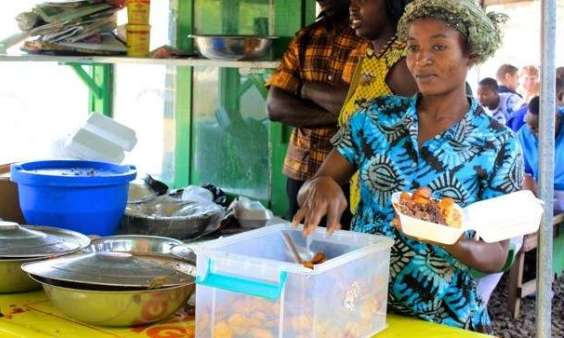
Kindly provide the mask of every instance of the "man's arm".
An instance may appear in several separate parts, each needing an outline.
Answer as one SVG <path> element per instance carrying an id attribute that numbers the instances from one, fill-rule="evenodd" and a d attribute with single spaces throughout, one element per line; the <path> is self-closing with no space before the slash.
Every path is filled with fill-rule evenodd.
<path id="1" fill-rule="evenodd" d="M 336 86 L 320 82 L 303 82 L 301 89 L 301 97 L 314 103 L 326 110 L 338 116 L 344 103 L 349 87 L 346 83 Z"/>
<path id="2" fill-rule="evenodd" d="M 337 122 L 339 111 L 333 112 L 324 109 L 311 101 L 302 99 L 279 88 L 271 85 L 267 99 L 267 110 L 270 120 L 283 123 L 295 127 L 311 128 L 335 126 Z"/>

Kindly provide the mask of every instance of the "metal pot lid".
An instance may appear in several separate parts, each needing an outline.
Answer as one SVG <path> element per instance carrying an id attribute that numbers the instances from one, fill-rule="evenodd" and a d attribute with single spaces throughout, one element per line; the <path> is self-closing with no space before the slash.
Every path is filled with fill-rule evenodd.
<path id="1" fill-rule="evenodd" d="M 195 269 L 193 265 L 172 258 L 149 256 L 136 256 L 129 253 L 115 252 L 93 252 L 68 256 L 22 265 L 22 269 L 27 273 L 56 281 L 70 282 L 100 286 L 116 286 L 154 289 L 179 285 L 190 284 L 194 282 Z"/>
<path id="2" fill-rule="evenodd" d="M 90 239 L 86 236 L 76 232 L 53 227 L 39 226 L 21 226 L 16 223 L 0 221 L 0 258 L 27 258 L 51 256 L 66 254 L 74 252 L 87 247 L 90 243 Z"/>

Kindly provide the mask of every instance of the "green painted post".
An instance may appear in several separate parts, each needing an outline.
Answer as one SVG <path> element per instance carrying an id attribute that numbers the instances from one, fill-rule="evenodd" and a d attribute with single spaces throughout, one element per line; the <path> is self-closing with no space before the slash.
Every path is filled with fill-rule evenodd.
<path id="1" fill-rule="evenodd" d="M 176 90 L 174 119 L 175 123 L 175 146 L 174 169 L 174 185 L 177 187 L 185 186 L 191 183 L 191 158 L 192 150 L 191 133 L 192 127 L 193 71 L 193 67 L 177 67 L 176 71 L 175 86 Z M 183 0 L 175 0 L 171 2 L 173 14 L 176 16 L 175 38 L 176 46 L 185 51 L 190 52 L 193 50 L 192 41 L 186 37 L 193 32 L 193 14 L 194 12 L 193 1 Z"/>
<path id="2" fill-rule="evenodd" d="M 94 92 L 91 88 L 89 95 L 89 111 L 92 113 L 99 113 L 109 117 L 113 117 L 113 99 L 114 77 L 113 78 L 114 70 L 113 72 L 114 66 L 110 64 L 96 64 L 91 66 L 90 74 L 94 84 L 100 89 L 98 93 Z"/>

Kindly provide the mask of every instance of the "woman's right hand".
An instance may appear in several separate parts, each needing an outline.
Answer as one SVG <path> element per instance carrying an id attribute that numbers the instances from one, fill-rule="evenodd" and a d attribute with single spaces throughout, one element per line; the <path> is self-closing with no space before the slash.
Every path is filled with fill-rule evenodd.
<path id="1" fill-rule="evenodd" d="M 307 236 L 313 233 L 323 217 L 326 216 L 327 230 L 330 234 L 341 228 L 340 220 L 343 213 L 348 206 L 348 204 L 342 189 L 339 185 L 332 177 L 326 176 L 319 176 L 307 182 L 300 190 L 298 196 L 298 201 L 300 208 L 295 215 L 292 221 L 294 225 L 304 223 L 304 235 Z"/>

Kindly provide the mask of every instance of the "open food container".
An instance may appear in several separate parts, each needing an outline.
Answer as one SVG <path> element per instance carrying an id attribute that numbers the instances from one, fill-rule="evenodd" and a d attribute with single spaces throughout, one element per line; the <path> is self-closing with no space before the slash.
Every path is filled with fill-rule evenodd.
<path id="1" fill-rule="evenodd" d="M 489 243 L 496 242 L 536 232 L 539 228 L 543 212 L 542 201 L 536 198 L 531 191 L 524 190 L 494 198 L 477 202 L 463 208 L 455 206 L 462 215 L 462 226 L 458 228 L 430 222 L 409 216 L 401 212 L 398 206 L 401 192 L 392 194 L 392 203 L 401 223 L 402 231 L 408 236 L 443 244 L 453 244 L 468 230 L 474 230 L 482 240 Z"/>
<path id="2" fill-rule="evenodd" d="M 194 246 L 197 255 L 196 336 L 200 338 L 213 337 L 370 337 L 386 327 L 386 312 L 390 251 L 393 241 L 381 236 L 342 231 L 327 236 L 324 229 L 318 229 L 312 236 L 311 250 L 325 253 L 328 260 L 310 269 L 294 262 L 284 243 L 282 232 L 287 232 L 298 245 L 306 245 L 301 230 L 282 223 Z"/>

